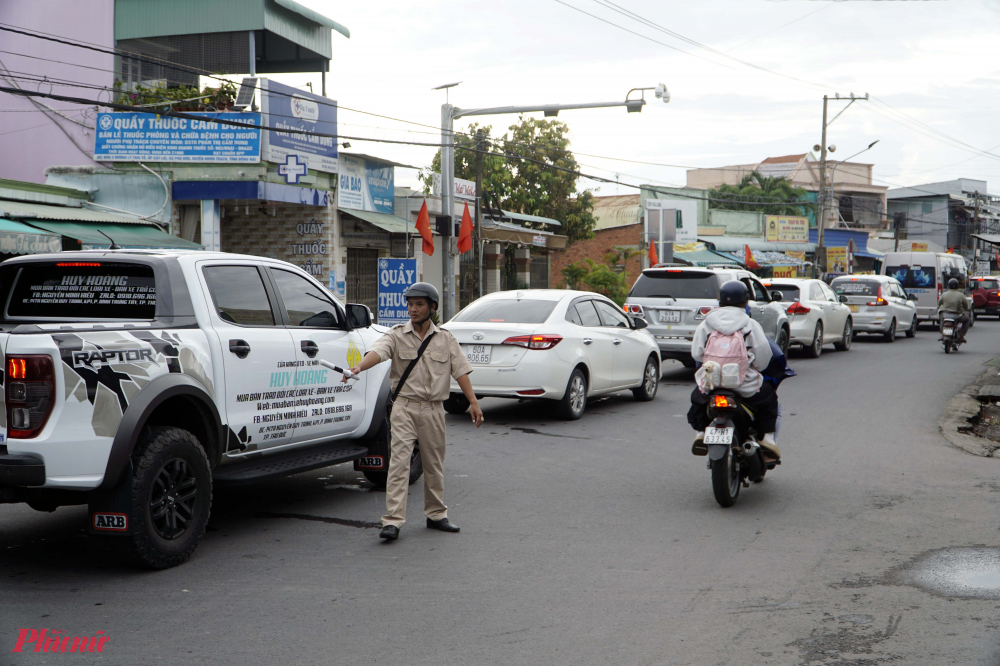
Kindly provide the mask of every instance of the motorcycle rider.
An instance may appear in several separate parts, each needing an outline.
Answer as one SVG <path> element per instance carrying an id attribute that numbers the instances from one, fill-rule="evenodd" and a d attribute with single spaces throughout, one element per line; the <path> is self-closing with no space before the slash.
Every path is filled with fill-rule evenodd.
<path id="1" fill-rule="evenodd" d="M 738 331 L 744 336 L 749 363 L 743 382 L 735 390 L 741 397 L 743 403 L 753 411 L 755 419 L 755 429 L 764 434 L 760 444 L 766 456 L 778 461 L 781 455 L 775 441 L 775 433 L 778 415 L 778 400 L 773 383 L 763 380 L 762 373 L 773 359 L 769 340 L 758 322 L 750 318 L 746 310 L 749 297 L 748 287 L 738 280 L 731 280 L 721 285 L 719 300 L 720 307 L 708 313 L 695 332 L 692 344 L 692 357 L 698 363 L 703 363 L 705 348 L 711 334 L 716 331 L 723 335 L 731 335 Z M 692 448 L 694 455 L 707 455 L 707 448 L 704 442 L 704 432 L 713 420 L 708 414 L 708 396 L 702 390 L 705 367 L 701 367 L 696 374 L 698 385 L 691 394 L 692 405 L 688 413 L 688 421 L 697 432 Z"/>
<path id="2" fill-rule="evenodd" d="M 971 321 L 967 313 L 970 309 L 967 299 L 963 291 L 959 291 L 959 281 L 953 277 L 948 284 L 948 291 L 944 292 L 939 300 L 938 309 L 939 321 L 943 321 L 944 313 L 954 316 L 956 320 L 960 324 L 957 334 L 958 341 L 965 342 L 966 333 L 970 326 Z"/>

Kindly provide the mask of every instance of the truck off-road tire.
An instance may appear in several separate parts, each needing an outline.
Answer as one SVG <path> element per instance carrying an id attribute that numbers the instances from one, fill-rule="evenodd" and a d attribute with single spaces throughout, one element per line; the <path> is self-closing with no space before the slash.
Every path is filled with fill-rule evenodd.
<path id="1" fill-rule="evenodd" d="M 131 552 L 141 565 L 154 569 L 163 569 L 179 565 L 190 557 L 206 530 L 212 502 L 212 473 L 206 453 L 197 438 L 189 431 L 174 427 L 152 426 L 142 430 L 132 457 L 133 473 L 131 518 L 132 523 Z"/>
<path id="2" fill-rule="evenodd" d="M 655 357 L 651 356 L 648 359 L 644 368 L 642 382 L 639 387 L 632 389 L 633 396 L 638 401 L 650 401 L 654 399 L 657 392 L 660 375 L 659 366 Z"/>
<path id="3" fill-rule="evenodd" d="M 846 322 L 845 325 L 841 340 L 833 344 L 837 351 L 849 351 L 851 347 L 854 336 L 852 319 L 849 317 Z"/>
<path id="4" fill-rule="evenodd" d="M 413 485 L 423 474 L 422 461 L 419 446 L 419 442 L 416 442 L 411 457 L 409 481 L 409 485 Z M 388 471 L 366 470 L 362 472 L 371 484 L 377 489 L 385 489 L 388 477 Z"/>
<path id="5" fill-rule="evenodd" d="M 559 416 L 564 420 L 576 420 L 582 417 L 586 407 L 587 399 L 587 380 L 581 368 L 575 368 L 569 379 L 564 397 L 556 403 L 556 409 Z"/>
<path id="6" fill-rule="evenodd" d="M 814 333 L 812 344 L 805 350 L 807 355 L 811 358 L 818 358 L 822 354 L 823 346 L 823 340 L 824 332 L 822 322 L 817 322 L 817 324 Z"/>
<path id="7" fill-rule="evenodd" d="M 462 394 L 456 393 L 451 393 L 448 399 L 445 400 L 443 404 L 445 411 L 450 414 L 460 415 L 467 412 L 471 404 L 467 398 Z"/>
<path id="8" fill-rule="evenodd" d="M 713 491 L 716 500 L 720 506 L 727 508 L 734 505 L 740 493 L 741 484 L 738 474 L 735 469 L 735 457 L 730 449 L 727 454 L 720 459 L 711 461 L 711 471 Z"/>

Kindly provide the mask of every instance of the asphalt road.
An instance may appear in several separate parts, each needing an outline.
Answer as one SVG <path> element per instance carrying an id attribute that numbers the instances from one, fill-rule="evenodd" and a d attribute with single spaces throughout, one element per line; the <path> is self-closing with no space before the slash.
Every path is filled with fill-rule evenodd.
<path id="1" fill-rule="evenodd" d="M 714 501 L 704 459 L 690 455 L 691 432 L 684 418 L 692 374 L 672 363 L 654 403 L 635 403 L 628 393 L 598 401 L 575 424 L 554 421 L 549 406 L 486 400 L 486 425 L 476 433 L 465 417 L 449 416 L 446 500 L 462 534 L 443 534 L 423 527 L 421 482 L 411 488 L 409 518 L 398 543 L 379 542 L 376 527 L 385 500 L 346 465 L 243 489 L 217 491 L 208 534 L 189 563 L 160 573 L 121 569 L 85 531 L 85 508 L 67 507 L 46 515 L 22 506 L 0 506 L 0 664 L 44 664 L 99 661 L 110 664 L 876 664 L 994 664 L 1000 662 L 999 600 L 942 597 L 906 584 L 899 572 L 930 551 L 959 546 L 998 546 L 999 460 L 977 458 L 948 446 L 936 427 L 945 402 L 982 372 L 982 363 L 1000 354 L 1000 322 L 980 321 L 959 354 L 945 356 L 930 330 L 892 344 L 860 338 L 849 353 L 826 352 L 818 359 L 791 358 L 799 376 L 782 385 L 784 465 L 743 493 L 734 509 L 721 509 Z M 11 654 L 19 627 L 62 629 L 70 636 L 106 632 L 111 638 L 102 655 Z"/>

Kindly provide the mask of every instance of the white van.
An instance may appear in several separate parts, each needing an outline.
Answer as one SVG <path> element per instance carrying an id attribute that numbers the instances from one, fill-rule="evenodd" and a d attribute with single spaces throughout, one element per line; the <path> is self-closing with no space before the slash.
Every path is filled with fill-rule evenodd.
<path id="1" fill-rule="evenodd" d="M 896 278 L 908 294 L 913 296 L 917 306 L 917 317 L 920 322 L 937 322 L 937 303 L 951 278 L 959 279 L 960 288 L 965 288 L 968 284 L 968 272 L 965 259 L 958 254 L 925 252 L 887 252 L 882 260 L 881 274 Z"/>

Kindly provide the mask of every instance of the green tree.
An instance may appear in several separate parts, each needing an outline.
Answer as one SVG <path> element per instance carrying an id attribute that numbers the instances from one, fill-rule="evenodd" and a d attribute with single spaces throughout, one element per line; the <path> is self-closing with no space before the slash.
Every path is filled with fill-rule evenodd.
<path id="1" fill-rule="evenodd" d="M 465 134 L 455 134 L 455 177 L 469 180 L 476 180 L 476 147 L 499 155 L 483 155 L 483 191 L 481 195 L 489 207 L 499 206 L 509 211 L 555 219 L 563 223 L 560 232 L 568 237 L 570 242 L 592 238 L 595 220 L 592 214 L 594 202 L 592 189 L 576 193 L 577 175 L 551 167 L 577 171 L 579 166 L 569 148 L 568 125 L 559 121 L 521 117 L 518 122 L 509 127 L 508 132 L 499 137 L 491 137 L 492 127 L 472 124 Z M 422 171 L 419 177 L 424 184 L 424 192 L 429 194 L 433 173 L 440 173 L 440 150 L 428 169 Z M 542 228 L 542 225 L 527 223 L 528 228 Z M 482 138 L 475 135 L 482 131 Z"/>
<path id="2" fill-rule="evenodd" d="M 787 178 L 776 176 L 766 176 L 755 170 L 743 176 L 739 184 L 735 186 L 724 184 L 709 191 L 712 199 L 723 199 L 728 201 L 709 201 L 710 208 L 725 210 L 750 211 L 773 215 L 801 215 L 815 207 L 812 203 L 801 203 L 806 199 L 807 191 L 803 188 L 793 186 Z"/>

